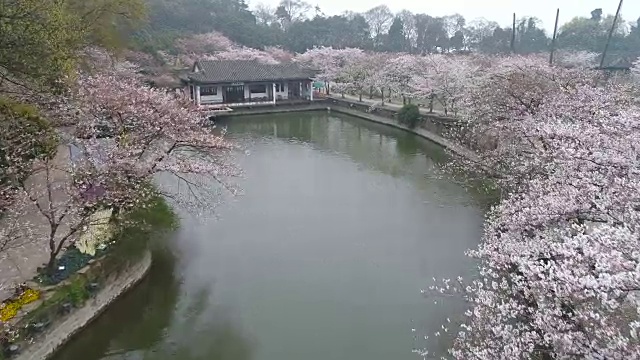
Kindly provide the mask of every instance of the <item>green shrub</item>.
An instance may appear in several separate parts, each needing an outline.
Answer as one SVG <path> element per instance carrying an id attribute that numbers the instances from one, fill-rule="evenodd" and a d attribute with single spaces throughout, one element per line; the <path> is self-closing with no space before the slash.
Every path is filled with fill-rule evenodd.
<path id="1" fill-rule="evenodd" d="M 29 162 L 37 158 L 54 157 L 57 145 L 57 138 L 54 131 L 46 120 L 41 117 L 36 109 L 32 106 L 0 97 L 0 185 L 10 185 L 11 179 L 3 170 L 11 166 L 18 172 L 11 174 L 19 180 L 25 177 L 30 169 Z"/>
<path id="2" fill-rule="evenodd" d="M 410 128 L 414 128 L 421 120 L 419 109 L 417 105 L 413 104 L 407 104 L 402 107 L 398 113 L 398 118 L 400 122 Z"/>

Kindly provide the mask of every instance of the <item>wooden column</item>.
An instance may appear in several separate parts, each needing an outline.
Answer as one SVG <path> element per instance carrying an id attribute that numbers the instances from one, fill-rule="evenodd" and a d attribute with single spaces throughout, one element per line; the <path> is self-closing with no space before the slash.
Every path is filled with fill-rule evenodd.
<path id="1" fill-rule="evenodd" d="M 195 97 L 196 105 L 198 105 L 199 106 L 201 102 L 200 95 L 200 86 L 196 86 Z"/>
<path id="2" fill-rule="evenodd" d="M 313 82 L 310 82 L 309 86 L 310 90 L 310 100 L 313 101 L 313 95 L 314 91 Z"/>
<path id="3" fill-rule="evenodd" d="M 272 98 L 274 99 L 272 99 L 274 106 L 276 103 L 276 84 L 274 83 L 272 83 Z"/>

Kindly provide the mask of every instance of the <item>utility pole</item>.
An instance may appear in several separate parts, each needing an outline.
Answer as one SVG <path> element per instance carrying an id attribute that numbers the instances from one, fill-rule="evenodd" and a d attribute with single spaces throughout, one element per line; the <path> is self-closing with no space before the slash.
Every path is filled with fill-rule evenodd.
<path id="1" fill-rule="evenodd" d="M 553 65 L 553 60 L 556 42 L 557 33 L 559 17 L 559 13 L 560 9 L 558 8 L 557 10 L 553 35 L 551 46 L 549 62 L 549 65 Z"/>
<path id="2" fill-rule="evenodd" d="M 516 13 L 513 13 L 513 20 L 512 29 L 511 48 L 511 53 L 515 53 L 515 41 L 516 23 Z"/>
<path id="3" fill-rule="evenodd" d="M 603 68 L 606 55 L 612 36 L 615 29 L 616 23 L 619 16 L 623 0 L 620 0 L 615 16 L 613 22 L 612 26 L 608 35 L 608 37 L 601 59 L 600 64 L 600 68 Z"/>

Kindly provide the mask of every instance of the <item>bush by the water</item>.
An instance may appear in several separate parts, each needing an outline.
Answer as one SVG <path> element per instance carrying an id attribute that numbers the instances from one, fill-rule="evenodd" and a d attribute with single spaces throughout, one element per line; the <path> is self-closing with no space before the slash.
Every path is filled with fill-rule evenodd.
<path id="1" fill-rule="evenodd" d="M 407 104 L 402 107 L 398 113 L 398 118 L 401 123 L 409 127 L 409 128 L 413 128 L 418 125 L 421 119 L 419 109 L 417 105 L 413 104 Z"/>
<path id="2" fill-rule="evenodd" d="M 125 214 L 119 221 L 112 239 L 109 243 L 98 247 L 94 255 L 82 253 L 76 246 L 72 245 L 57 259 L 53 273 L 49 272 L 47 268 L 41 268 L 35 280 L 45 286 L 57 284 L 69 278 L 79 270 L 86 266 L 93 259 L 100 258 L 109 252 L 112 256 L 102 261 L 111 263 L 111 268 L 115 268 L 117 263 L 126 262 L 130 260 L 134 260 L 147 249 L 148 242 L 155 236 L 169 231 L 177 227 L 178 219 L 168 204 L 160 196 L 155 196 L 139 207 Z"/>
<path id="3" fill-rule="evenodd" d="M 82 253 L 74 246 L 70 246 L 56 262 L 56 269 L 52 274 L 48 273 L 46 268 L 40 269 L 40 274 L 36 276 L 36 281 L 46 286 L 57 284 L 64 280 L 65 280 L 87 265 L 90 260 L 101 256 L 105 253 L 105 249 L 99 249 L 94 256 Z"/>

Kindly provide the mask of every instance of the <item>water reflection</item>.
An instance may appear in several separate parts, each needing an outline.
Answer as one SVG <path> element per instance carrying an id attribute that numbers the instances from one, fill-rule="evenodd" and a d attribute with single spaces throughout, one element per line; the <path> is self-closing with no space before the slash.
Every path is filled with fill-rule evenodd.
<path id="1" fill-rule="evenodd" d="M 55 360 L 101 359 L 182 360 L 248 360 L 252 358 L 251 346 L 230 321 L 222 316 L 216 317 L 209 311 L 210 288 L 201 288 L 185 297 L 177 267 L 177 260 L 167 245 L 154 250 L 153 263 L 148 277 L 114 304 L 87 329 L 65 347 L 56 355 Z"/>
<path id="2" fill-rule="evenodd" d="M 306 360 L 413 360 L 412 347 L 424 345 L 418 337 L 438 330 L 447 317 L 454 320 L 464 310 L 461 303 L 451 300 L 435 306 L 421 297 L 420 289 L 429 285 L 429 279 L 472 275 L 475 264 L 463 255 L 465 250 L 476 245 L 481 232 L 482 212 L 473 196 L 439 172 L 446 155 L 436 146 L 404 132 L 354 119 L 319 112 L 232 119 L 227 123 L 230 136 L 244 147 L 246 154 L 237 157 L 247 176 L 239 181 L 245 194 L 218 207 L 217 218 L 201 218 L 183 212 L 180 231 L 174 236 L 170 249 L 159 249 L 150 277 L 113 307 L 58 356 L 57 360 L 137 359 Z M 428 341 L 441 350 L 448 347 L 451 333 Z"/>

